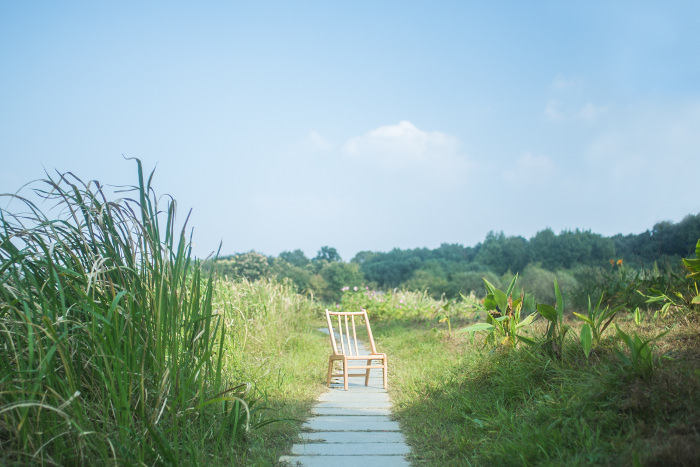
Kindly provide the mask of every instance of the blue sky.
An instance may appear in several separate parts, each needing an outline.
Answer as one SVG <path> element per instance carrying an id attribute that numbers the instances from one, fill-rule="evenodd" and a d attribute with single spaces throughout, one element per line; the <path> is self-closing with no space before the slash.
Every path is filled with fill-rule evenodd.
<path id="1" fill-rule="evenodd" d="M 323 245 L 334 246 L 346 261 L 362 250 L 387 251 L 393 248 L 437 247 L 442 243 L 478 244 L 490 230 L 529 238 L 544 228 L 589 230 L 606 235 L 640 233 L 662 220 L 676 221 L 700 211 L 697 189 L 700 154 L 700 3 L 672 1 L 470 2 L 444 1 L 266 2 L 56 2 L 52 1 L 0 2 L 0 192 L 9 193 L 55 169 L 117 185 L 135 183 L 135 165 L 122 157 L 139 157 L 149 170 L 156 166 L 156 190 L 176 197 L 182 220 L 190 208 L 196 255 L 205 256 L 222 244 L 223 254 L 253 250 L 269 255 L 299 248 L 312 258 Z"/>

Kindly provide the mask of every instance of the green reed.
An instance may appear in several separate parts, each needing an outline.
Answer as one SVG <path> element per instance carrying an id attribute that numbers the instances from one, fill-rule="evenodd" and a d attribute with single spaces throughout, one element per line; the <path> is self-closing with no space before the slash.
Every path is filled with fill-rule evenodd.
<path id="1" fill-rule="evenodd" d="M 221 434 L 245 416 L 233 410 L 233 405 L 244 403 L 244 392 L 223 375 L 222 347 L 227 332 L 220 316 L 212 311 L 213 276 L 202 276 L 199 260 L 194 259 L 184 225 L 177 229 L 175 200 L 170 199 L 162 206 L 152 187 L 153 173 L 146 179 L 138 159 L 138 185 L 122 190 L 126 198 L 110 201 L 103 186 L 94 181 L 85 183 L 71 173 L 46 178 L 34 191 L 44 200 L 38 204 L 18 195 L 4 195 L 24 207 L 21 213 L 0 212 L 0 463 L 39 464 L 175 464 L 198 459 L 197 446 L 221 439 Z"/>

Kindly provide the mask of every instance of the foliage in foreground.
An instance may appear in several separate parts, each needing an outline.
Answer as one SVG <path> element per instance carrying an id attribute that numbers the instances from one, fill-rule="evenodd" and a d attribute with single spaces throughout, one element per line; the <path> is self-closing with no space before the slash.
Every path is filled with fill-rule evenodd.
<path id="1" fill-rule="evenodd" d="M 397 415 L 413 449 L 416 465 L 631 465 L 636 458 L 643 465 L 696 465 L 700 457 L 698 427 L 700 400 L 700 378 L 697 372 L 697 327 L 679 329 L 664 340 L 665 355 L 674 356 L 648 378 L 640 378 L 617 363 L 608 341 L 593 366 L 580 359 L 556 360 L 528 346 L 494 352 L 481 352 L 478 345 L 440 338 L 433 333 L 397 326 L 387 335 L 382 328 L 377 330 L 378 337 L 395 362 L 391 389 Z M 578 355 L 579 349 L 569 341 L 564 350 L 565 354 Z M 424 360 L 415 353 L 417 348 L 432 356 Z"/>
<path id="2" fill-rule="evenodd" d="M 8 196 L 14 205 L 20 204 L 25 213 L 0 212 L 0 465 L 138 465 L 224 463 L 269 465 L 297 429 L 295 424 L 270 424 L 283 418 L 298 418 L 319 390 L 323 364 L 313 365 L 299 355 L 319 355 L 323 339 L 308 332 L 315 317 L 313 303 L 293 292 L 289 286 L 273 283 L 215 283 L 212 275 L 204 275 L 197 260 L 192 257 L 184 226 L 176 230 L 174 200 L 161 207 L 151 185 L 153 176 L 145 180 L 138 160 L 139 184 L 126 190 L 128 198 L 112 202 L 99 182 L 84 183 L 70 173 L 46 180 L 34 191 L 44 200 L 39 205 L 19 196 Z M 46 203 L 52 206 L 46 213 L 41 209 Z"/>
<path id="3" fill-rule="evenodd" d="M 84 183 L 70 173 L 45 180 L 36 193 L 53 206 L 54 218 L 26 199 L 13 197 L 15 202 L 21 202 L 28 212 L 17 214 L 2 211 L 0 238 L 0 345 L 4 356 L 0 361 L 0 438 L 2 463 L 61 464 L 106 464 L 177 463 L 198 458 L 198 449 L 221 442 L 240 416 L 222 402 L 242 401 L 240 392 L 226 385 L 219 345 L 226 332 L 220 317 L 212 313 L 212 279 L 201 276 L 198 262 L 192 259 L 184 231 L 175 229 L 175 203 L 171 200 L 161 213 L 158 201 L 138 162 L 139 184 L 128 191 L 137 198 L 110 202 L 98 182 Z"/>

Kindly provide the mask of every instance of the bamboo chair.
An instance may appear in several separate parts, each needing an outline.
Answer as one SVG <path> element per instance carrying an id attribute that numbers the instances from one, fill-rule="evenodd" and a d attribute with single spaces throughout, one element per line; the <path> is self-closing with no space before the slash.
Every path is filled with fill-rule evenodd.
<path id="1" fill-rule="evenodd" d="M 344 377 L 344 389 L 348 391 L 348 377 L 365 377 L 365 386 L 368 386 L 371 369 L 381 369 L 383 373 L 383 388 L 387 389 L 387 354 L 377 352 L 373 338 L 366 309 L 360 312 L 332 312 L 326 309 L 326 315 L 330 337 L 332 353 L 329 358 L 327 378 L 327 384 L 329 388 L 333 377 Z M 365 325 L 371 354 L 360 355 L 358 345 L 356 326 L 356 319 L 359 326 Z M 342 364 L 341 373 L 333 373 L 335 361 Z M 361 373 L 351 373 L 350 370 L 365 370 Z M 363 361 L 361 365 L 351 365 L 356 361 Z M 373 361 L 379 362 L 373 365 Z"/>

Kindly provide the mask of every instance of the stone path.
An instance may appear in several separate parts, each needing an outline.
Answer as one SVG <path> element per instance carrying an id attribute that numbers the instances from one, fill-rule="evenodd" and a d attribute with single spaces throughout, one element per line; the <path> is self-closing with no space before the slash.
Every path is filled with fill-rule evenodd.
<path id="1" fill-rule="evenodd" d="M 311 467 L 323 466 L 344 467 L 349 466 L 372 467 L 389 467 L 410 466 L 405 457 L 410 452 L 397 422 L 390 419 L 391 403 L 387 393 L 383 386 L 381 370 L 371 370 L 369 386 L 364 386 L 364 378 L 356 377 L 350 378 L 348 392 L 343 389 L 342 378 L 332 381 L 331 388 L 321 395 L 318 403 L 312 408 L 312 417 L 303 425 L 299 443 L 293 445 L 291 455 L 280 457 L 280 463 L 285 462 L 289 465 Z M 368 353 L 366 348 L 359 353 Z"/>

